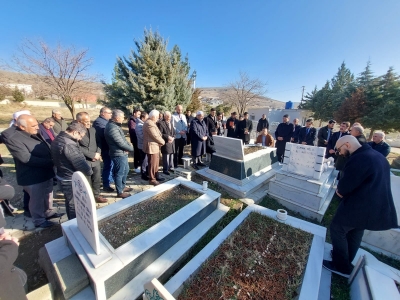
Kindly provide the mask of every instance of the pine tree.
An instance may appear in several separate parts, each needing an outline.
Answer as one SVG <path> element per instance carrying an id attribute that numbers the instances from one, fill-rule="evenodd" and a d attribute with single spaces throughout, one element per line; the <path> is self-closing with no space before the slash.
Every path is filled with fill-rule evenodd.
<path id="1" fill-rule="evenodd" d="M 187 110 L 189 110 L 192 112 L 197 112 L 197 111 L 202 109 L 202 104 L 199 97 L 200 97 L 202 90 L 197 88 L 193 91 L 191 98 L 191 100 L 188 106 L 187 105 Z"/>
<path id="2" fill-rule="evenodd" d="M 158 32 L 154 33 L 150 30 L 144 30 L 144 41 L 135 41 L 136 51 L 132 50 L 129 58 L 122 58 L 118 57 L 114 72 L 113 80 L 111 84 L 104 84 L 105 93 L 109 102 L 108 106 L 129 110 L 136 106 L 146 110 L 157 109 L 161 111 L 169 110 L 173 110 L 178 103 L 185 106 L 189 103 L 192 93 L 192 89 L 190 85 L 189 74 L 190 67 L 187 56 L 183 61 L 181 57 L 181 52 L 178 46 L 174 46 L 172 50 L 168 51 L 167 46 L 167 42 Z"/>
<path id="3" fill-rule="evenodd" d="M 346 66 L 344 62 L 343 62 L 338 70 L 337 74 L 331 79 L 331 89 L 332 105 L 331 109 L 332 109 L 331 113 L 337 110 L 345 99 L 350 96 L 355 89 L 355 85 L 354 76 L 351 72 Z"/>

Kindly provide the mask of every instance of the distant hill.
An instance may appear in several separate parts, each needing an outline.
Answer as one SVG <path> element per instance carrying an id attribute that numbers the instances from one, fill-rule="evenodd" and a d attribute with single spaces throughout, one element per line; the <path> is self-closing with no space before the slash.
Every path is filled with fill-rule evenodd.
<path id="1" fill-rule="evenodd" d="M 266 107 L 278 109 L 279 108 L 284 108 L 285 106 L 285 102 L 280 101 L 267 97 L 257 97 L 254 102 L 249 108 Z M 227 91 L 227 87 L 200 87 L 198 88 L 202 91 L 201 93 L 201 97 L 204 98 L 219 98 L 223 101 L 223 93 Z"/>

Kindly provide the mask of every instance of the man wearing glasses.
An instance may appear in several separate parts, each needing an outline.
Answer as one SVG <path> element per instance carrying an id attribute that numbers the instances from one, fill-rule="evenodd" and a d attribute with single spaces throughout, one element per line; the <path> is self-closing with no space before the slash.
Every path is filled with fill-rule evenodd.
<path id="1" fill-rule="evenodd" d="M 361 145 L 354 136 L 347 135 L 341 138 L 336 143 L 336 148 L 340 155 L 348 158 L 343 170 L 343 178 L 339 181 L 336 193 L 342 200 L 330 225 L 330 233 L 333 247 L 332 256 L 332 261 L 323 260 L 323 266 L 330 271 L 348 278 L 353 268 L 352 263 L 360 246 L 363 235 L 365 229 L 375 231 L 380 231 L 398 227 L 398 221 L 391 191 L 390 166 L 385 157 L 373 149 L 367 144 Z"/>
<path id="2" fill-rule="evenodd" d="M 172 116 L 172 124 L 174 129 L 175 127 L 175 138 L 174 140 L 175 144 L 174 167 L 177 168 L 178 164 L 183 164 L 182 158 L 183 156 L 183 150 L 186 143 L 187 132 L 188 130 L 187 121 L 185 116 L 183 113 L 183 109 L 182 105 L 178 105 L 177 104 L 175 113 Z"/>

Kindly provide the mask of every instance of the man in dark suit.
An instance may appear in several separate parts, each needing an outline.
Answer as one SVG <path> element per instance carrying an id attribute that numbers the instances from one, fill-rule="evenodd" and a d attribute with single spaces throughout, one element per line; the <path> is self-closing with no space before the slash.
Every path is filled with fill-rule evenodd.
<path id="1" fill-rule="evenodd" d="M 316 130 L 313 126 L 313 119 L 307 119 L 306 122 L 306 126 L 300 129 L 298 139 L 299 139 L 299 143 L 305 145 L 314 146 L 314 142 L 316 135 Z"/>
<path id="2" fill-rule="evenodd" d="M 291 140 L 292 143 L 298 143 L 299 141 L 298 135 L 299 135 L 300 130 L 302 127 L 303 126 L 299 125 L 299 119 L 295 118 L 292 123 L 293 123 L 293 134 Z"/>
<path id="3" fill-rule="evenodd" d="M 106 203 L 108 200 L 100 195 L 101 177 L 101 168 L 100 164 L 101 150 L 98 144 L 96 136 L 96 130 L 93 126 L 91 128 L 90 117 L 87 112 L 81 112 L 76 115 L 77 121 L 85 126 L 88 132 L 79 141 L 79 146 L 86 159 L 87 163 L 92 167 L 93 174 L 89 176 L 86 176 L 92 188 L 94 196 L 96 203 Z"/>
<path id="4" fill-rule="evenodd" d="M 237 129 L 238 121 L 236 117 L 238 113 L 234 112 L 232 114 L 231 112 L 231 117 L 227 119 L 226 125 L 227 133 L 227 137 L 234 138 L 238 138 Z"/>
<path id="5" fill-rule="evenodd" d="M 278 160 L 279 162 L 283 162 L 283 158 L 285 150 L 286 143 L 291 141 L 294 129 L 294 125 L 288 122 L 290 118 L 288 114 L 283 115 L 283 122 L 279 124 L 275 132 L 276 143 L 275 145 L 277 149 L 277 154 Z"/>
<path id="6" fill-rule="evenodd" d="M 249 120 L 249 117 L 248 112 L 245 112 L 244 115 L 244 119 L 241 121 L 239 121 L 238 128 L 239 139 L 240 138 L 241 138 L 243 142 L 243 144 L 249 144 L 250 139 L 250 135 L 253 128 L 253 125 L 251 120 Z"/>
<path id="7" fill-rule="evenodd" d="M 375 132 L 373 135 L 373 141 L 367 143 L 374 149 L 374 150 L 379 152 L 380 153 L 384 156 L 387 157 L 391 150 L 391 146 L 384 141 L 385 137 L 385 133 L 381 132 Z"/>
<path id="8" fill-rule="evenodd" d="M 335 160 L 336 162 L 337 157 L 335 153 L 336 151 L 336 143 L 340 137 L 345 136 L 350 134 L 349 132 L 350 122 L 343 122 L 340 124 L 340 128 L 338 132 L 333 133 L 328 141 L 326 153 L 326 158 L 333 157 Z"/>
<path id="9" fill-rule="evenodd" d="M 334 120 L 330 120 L 327 126 L 320 128 L 320 130 L 318 132 L 318 147 L 327 147 L 329 139 L 333 132 L 333 129 L 336 123 L 336 121 Z"/>
<path id="10" fill-rule="evenodd" d="M 360 246 L 364 230 L 380 231 L 398 227 L 398 221 L 391 191 L 390 168 L 389 164 L 385 157 L 373 149 L 367 144 L 362 145 L 352 136 L 345 136 L 338 140 L 336 144 L 336 148 L 342 156 L 349 157 L 343 171 L 343 176 L 338 185 L 336 193 L 342 200 L 330 225 L 330 231 L 333 248 L 332 257 L 332 261 L 323 260 L 323 266 L 327 269 L 340 275 L 348 277 L 352 270 L 352 262 Z"/>

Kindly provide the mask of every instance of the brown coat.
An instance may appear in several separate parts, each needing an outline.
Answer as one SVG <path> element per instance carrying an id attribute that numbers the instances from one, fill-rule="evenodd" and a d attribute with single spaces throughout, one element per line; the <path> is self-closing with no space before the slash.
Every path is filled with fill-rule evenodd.
<path id="1" fill-rule="evenodd" d="M 273 138 L 271 134 L 270 136 L 269 132 L 266 137 L 266 142 L 265 140 L 266 146 L 270 147 L 274 147 L 275 143 L 274 139 Z M 256 144 L 262 143 L 262 136 L 261 134 L 257 137 L 256 142 Z"/>
<path id="2" fill-rule="evenodd" d="M 144 123 L 143 128 L 143 152 L 147 153 L 148 154 L 155 154 L 160 152 L 160 147 L 164 145 L 165 143 L 164 138 L 163 140 L 162 135 L 155 122 L 150 119 L 149 119 Z"/>

